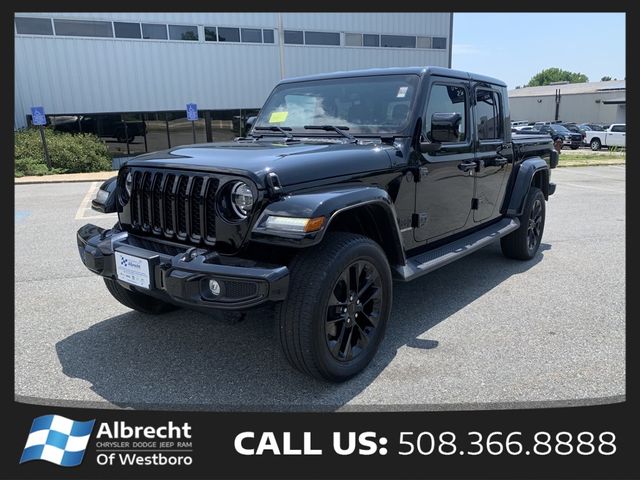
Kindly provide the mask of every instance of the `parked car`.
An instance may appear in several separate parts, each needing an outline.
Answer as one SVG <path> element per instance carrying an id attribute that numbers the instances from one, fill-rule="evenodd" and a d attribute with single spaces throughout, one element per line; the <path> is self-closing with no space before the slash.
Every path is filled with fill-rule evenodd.
<path id="1" fill-rule="evenodd" d="M 583 127 L 589 127 L 590 130 L 599 131 L 603 131 L 605 130 L 601 125 L 593 123 L 585 123 L 580 125 Z"/>
<path id="2" fill-rule="evenodd" d="M 571 132 L 575 133 L 579 133 L 582 137 L 582 141 L 583 145 L 585 143 L 586 131 L 578 126 L 577 124 L 573 123 L 562 123 L 561 125 Z"/>
<path id="3" fill-rule="evenodd" d="M 512 127 L 517 127 L 529 125 L 529 121 L 512 121 L 511 124 Z"/>
<path id="4" fill-rule="evenodd" d="M 578 133 L 573 133 L 558 123 L 553 123 L 549 125 L 542 125 L 540 128 L 540 133 L 548 134 L 554 141 L 560 139 L 564 147 L 571 147 L 571 150 L 577 150 L 582 144 L 582 134 Z"/>
<path id="5" fill-rule="evenodd" d="M 300 371 L 317 378 L 343 382 L 363 370 L 373 358 L 383 338 L 392 308 L 393 280 L 411 281 L 500 239 L 503 254 L 512 259 L 531 260 L 538 253 L 544 229 L 546 202 L 556 189 L 549 177 L 559 158 L 549 137 L 513 138 L 504 113 L 509 111 L 506 83 L 493 78 L 437 67 L 415 67 L 341 72 L 280 80 L 266 101 L 247 136 L 230 141 L 174 148 L 133 158 L 98 192 L 96 208 L 118 213 L 118 222 L 109 230 L 88 223 L 77 232 L 77 243 L 84 266 L 103 277 L 108 291 L 123 305 L 153 316 L 179 307 L 240 312 L 259 305 L 273 307 L 279 340 L 288 361 Z"/>
<path id="6" fill-rule="evenodd" d="M 515 127 L 512 131 L 514 130 L 519 133 L 530 133 L 532 134 L 536 133 L 540 133 L 538 128 L 537 128 L 533 125 L 523 125 L 525 126 Z"/>
<path id="7" fill-rule="evenodd" d="M 136 136 L 143 136 L 147 130 L 146 122 L 142 121 L 123 121 L 120 114 L 101 114 L 97 115 L 66 116 L 59 119 L 57 117 L 53 127 L 55 130 L 74 133 L 91 133 L 101 137 L 115 138 L 118 142 L 129 143 L 133 141 Z"/>
<path id="8" fill-rule="evenodd" d="M 626 133 L 626 124 L 612 124 L 609 128 L 603 131 L 590 131 L 586 132 L 586 141 L 594 151 L 600 150 L 601 147 L 626 147 L 626 141 L 625 137 Z"/>

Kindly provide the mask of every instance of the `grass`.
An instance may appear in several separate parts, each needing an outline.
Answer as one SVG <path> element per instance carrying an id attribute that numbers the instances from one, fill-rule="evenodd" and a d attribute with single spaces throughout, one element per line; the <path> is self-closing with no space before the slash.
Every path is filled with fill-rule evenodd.
<path id="1" fill-rule="evenodd" d="M 567 150 L 563 150 L 560 156 L 558 167 L 588 166 L 609 165 L 624 165 L 626 162 L 626 152 L 615 152 L 601 151 L 595 152 L 583 150 L 575 151 Z"/>

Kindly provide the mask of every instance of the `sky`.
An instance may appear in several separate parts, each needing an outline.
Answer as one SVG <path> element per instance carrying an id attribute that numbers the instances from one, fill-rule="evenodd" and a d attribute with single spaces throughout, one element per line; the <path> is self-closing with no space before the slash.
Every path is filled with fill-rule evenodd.
<path id="1" fill-rule="evenodd" d="M 620 79 L 625 79 L 625 13 L 454 13 L 452 68 L 495 77 L 505 81 L 509 89 L 526 85 L 533 75 L 546 68 L 553 67 L 586 74 L 590 81 L 600 81 L 603 76 Z"/>

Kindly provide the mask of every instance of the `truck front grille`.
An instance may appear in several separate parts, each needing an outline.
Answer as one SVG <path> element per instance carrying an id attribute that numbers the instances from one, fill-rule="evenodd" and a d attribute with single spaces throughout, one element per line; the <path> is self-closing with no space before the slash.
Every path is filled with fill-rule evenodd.
<path id="1" fill-rule="evenodd" d="M 133 183 L 130 203 L 131 209 L 131 228 L 135 231 L 150 233 L 167 238 L 198 244 L 202 243 L 214 245 L 216 241 L 215 197 L 219 184 L 219 179 L 209 174 L 193 173 L 174 173 L 148 169 L 136 169 L 133 173 Z"/>

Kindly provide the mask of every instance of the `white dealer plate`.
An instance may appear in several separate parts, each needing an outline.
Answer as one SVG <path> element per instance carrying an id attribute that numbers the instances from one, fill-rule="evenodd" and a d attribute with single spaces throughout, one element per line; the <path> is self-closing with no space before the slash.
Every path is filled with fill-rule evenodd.
<path id="1" fill-rule="evenodd" d="M 118 279 L 136 286 L 142 287 L 148 289 L 150 288 L 150 282 L 149 265 L 148 260 L 141 258 L 121 253 L 116 251 L 115 253 L 116 267 L 116 271 Z"/>

